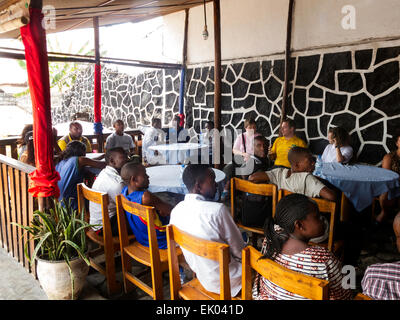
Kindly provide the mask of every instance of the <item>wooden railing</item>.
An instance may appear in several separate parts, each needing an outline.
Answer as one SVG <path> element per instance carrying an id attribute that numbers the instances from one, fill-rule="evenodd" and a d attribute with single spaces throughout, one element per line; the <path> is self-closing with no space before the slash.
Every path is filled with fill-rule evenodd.
<path id="1" fill-rule="evenodd" d="M 18 159 L 17 150 L 17 145 L 16 141 L 21 137 L 18 136 L 11 137 L 5 138 L 0 139 L 0 154 L 8 156 L 14 159 Z M 136 150 L 135 150 L 137 154 L 141 155 L 141 146 L 142 132 L 138 130 L 126 130 L 125 133 L 130 134 L 132 137 L 136 146 Z M 94 135 L 84 135 L 88 138 L 92 145 L 92 150 L 98 150 L 97 135 L 93 134 Z M 106 133 L 102 135 L 103 137 L 103 151 L 104 147 L 107 137 L 112 133 Z M 63 138 L 62 136 L 58 136 L 57 139 Z"/>
<path id="2" fill-rule="evenodd" d="M 36 263 L 31 266 L 24 253 L 24 249 L 25 241 L 28 240 L 26 232 L 15 225 L 10 223 L 13 222 L 27 226 L 33 218 L 33 213 L 37 206 L 37 202 L 28 191 L 29 178 L 28 174 L 35 170 L 35 167 L 23 163 L 19 161 L 0 154 L 0 237 L 1 247 L 4 249 L 23 266 L 36 277 Z M 31 239 L 28 243 L 28 251 L 32 257 L 34 247 L 34 243 Z"/>

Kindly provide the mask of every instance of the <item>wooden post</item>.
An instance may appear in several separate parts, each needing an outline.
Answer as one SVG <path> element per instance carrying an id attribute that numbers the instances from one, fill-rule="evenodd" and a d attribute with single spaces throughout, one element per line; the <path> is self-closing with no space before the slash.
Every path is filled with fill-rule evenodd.
<path id="1" fill-rule="evenodd" d="M 220 14 L 220 0 L 213 0 L 214 24 L 214 53 L 215 57 L 214 70 L 214 126 L 220 133 L 221 129 L 221 37 Z M 222 150 L 221 138 L 216 140 L 214 140 L 215 146 L 215 150 L 219 150 L 219 164 L 214 164 L 215 168 L 221 168 Z"/>
<path id="2" fill-rule="evenodd" d="M 97 16 L 93 18 L 94 40 L 95 60 L 95 64 L 100 67 L 100 54 L 99 35 L 99 19 Z M 98 152 L 103 152 L 103 137 L 102 133 L 97 135 Z M 100 74 L 100 78 L 101 80 L 101 76 Z M 101 84 L 100 87 L 101 89 Z M 101 102 L 101 97 L 100 100 Z"/>
<path id="3" fill-rule="evenodd" d="M 281 125 L 283 119 L 286 118 L 286 109 L 288 98 L 289 76 L 289 65 L 290 57 L 291 45 L 292 23 L 294 0 L 289 0 L 288 16 L 287 25 L 286 50 L 285 48 L 285 76 L 284 83 L 283 96 L 281 114 Z"/>
<path id="4" fill-rule="evenodd" d="M 189 15 L 189 9 L 185 9 L 185 18 L 184 33 L 183 46 L 182 67 L 186 68 L 187 60 L 187 43 L 188 33 Z"/>

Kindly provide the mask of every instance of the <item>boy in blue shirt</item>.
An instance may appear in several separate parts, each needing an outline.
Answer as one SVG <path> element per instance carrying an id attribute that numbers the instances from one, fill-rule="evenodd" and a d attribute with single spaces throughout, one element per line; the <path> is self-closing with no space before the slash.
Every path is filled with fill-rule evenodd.
<path id="1" fill-rule="evenodd" d="M 126 185 L 121 192 L 124 197 L 130 201 L 143 205 L 155 207 L 157 214 L 154 221 L 159 249 L 167 249 L 166 232 L 166 227 L 169 223 L 170 213 L 172 209 L 171 205 L 165 202 L 147 190 L 149 183 L 149 177 L 146 173 L 146 169 L 142 164 L 130 162 L 124 165 L 121 170 L 121 177 Z M 138 242 L 144 246 L 149 247 L 148 233 L 147 228 L 147 221 L 130 213 L 126 213 L 127 220 Z"/>

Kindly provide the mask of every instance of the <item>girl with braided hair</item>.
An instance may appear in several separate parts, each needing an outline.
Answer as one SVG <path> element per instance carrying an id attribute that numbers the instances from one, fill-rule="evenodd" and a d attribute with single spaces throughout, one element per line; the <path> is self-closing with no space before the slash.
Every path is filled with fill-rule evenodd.
<path id="1" fill-rule="evenodd" d="M 351 290 L 347 290 L 342 287 L 342 281 L 341 266 L 339 260 L 327 249 L 323 247 L 308 245 L 310 239 L 320 236 L 324 230 L 317 204 L 312 200 L 306 196 L 299 194 L 291 194 L 281 199 L 277 206 L 275 218 L 268 217 L 265 222 L 264 229 L 265 239 L 261 250 L 263 254 L 262 259 L 268 258 L 278 263 L 291 270 L 321 279 L 329 281 L 329 298 L 333 300 L 343 300 L 352 298 Z M 303 300 L 307 298 L 287 291 L 279 287 L 268 280 L 257 274 L 253 288 L 253 300 Z"/>

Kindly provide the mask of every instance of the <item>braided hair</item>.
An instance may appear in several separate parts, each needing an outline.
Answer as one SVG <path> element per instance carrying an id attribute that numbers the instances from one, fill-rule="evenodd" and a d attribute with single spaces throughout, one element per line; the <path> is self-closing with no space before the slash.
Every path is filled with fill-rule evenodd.
<path id="1" fill-rule="evenodd" d="M 276 256 L 280 254 L 283 246 L 289 238 L 289 235 L 295 231 L 295 220 L 304 220 L 309 213 L 312 212 L 313 208 L 318 211 L 318 206 L 313 200 L 302 194 L 291 194 L 286 196 L 280 200 L 276 208 L 275 218 L 267 217 L 264 226 L 264 232 L 267 244 L 265 254 L 260 258 L 267 258 L 274 260 Z"/>

